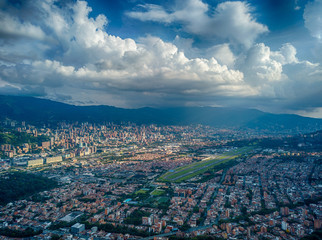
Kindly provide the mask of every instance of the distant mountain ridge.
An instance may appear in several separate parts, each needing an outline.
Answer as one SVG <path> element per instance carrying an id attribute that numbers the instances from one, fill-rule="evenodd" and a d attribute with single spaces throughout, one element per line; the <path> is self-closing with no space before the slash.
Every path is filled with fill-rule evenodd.
<path id="1" fill-rule="evenodd" d="M 242 109 L 214 107 L 185 107 L 163 108 L 158 109 L 152 108 L 126 109 L 103 105 L 99 106 L 76 106 L 44 99 L 29 97 L 8 96 L 0 95 L 0 119 L 8 118 L 16 120 L 34 122 L 60 121 L 64 120 L 68 121 L 91 122 L 113 122 L 117 123 L 126 122 L 131 122 L 139 124 L 185 125 L 196 124 L 201 124 L 221 128 L 245 128 L 274 131 L 283 131 L 287 130 L 294 131 L 314 131 L 322 129 L 322 119 L 317 119 L 288 114 L 272 114 L 253 109 Z"/>

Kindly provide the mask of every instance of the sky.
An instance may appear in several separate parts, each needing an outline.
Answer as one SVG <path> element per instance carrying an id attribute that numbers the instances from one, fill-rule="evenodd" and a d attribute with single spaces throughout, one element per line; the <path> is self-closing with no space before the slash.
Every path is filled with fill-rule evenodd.
<path id="1" fill-rule="evenodd" d="M 156 0 L 152 1 L 134 0 L 92 0 L 82 1 L 66 0 L 62 1 L 48 0 L 0 0 L 0 94 L 11 95 L 33 96 L 78 105 L 108 105 L 126 108 L 190 106 L 211 106 L 252 108 L 275 113 L 290 113 L 322 118 L 322 0 L 263 0 L 235 1 L 213 0 Z"/>

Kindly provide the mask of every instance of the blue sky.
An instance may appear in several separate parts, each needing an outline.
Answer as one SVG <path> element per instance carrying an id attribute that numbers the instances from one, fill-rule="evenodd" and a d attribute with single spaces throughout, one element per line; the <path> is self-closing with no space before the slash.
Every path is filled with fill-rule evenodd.
<path id="1" fill-rule="evenodd" d="M 86 1 L 24 0 L 7 1 L 0 0 L 0 57 L 0 94 L 35 96 L 75 104 L 104 104 L 127 108 L 177 106 L 216 106 L 253 108 L 276 113 L 295 113 L 307 116 L 322 117 L 322 0 L 262 0 L 238 1 L 194 0 L 148 1 L 138 0 L 108 1 L 90 0 Z"/>

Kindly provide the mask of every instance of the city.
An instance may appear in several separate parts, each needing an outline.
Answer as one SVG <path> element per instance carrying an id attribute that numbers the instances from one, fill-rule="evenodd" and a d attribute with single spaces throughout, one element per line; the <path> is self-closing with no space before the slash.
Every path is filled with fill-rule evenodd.
<path id="1" fill-rule="evenodd" d="M 299 239 L 321 229 L 322 222 L 321 153 L 320 145 L 312 146 L 309 139 L 314 134 L 301 136 L 308 142 L 301 142 L 295 149 L 289 145 L 294 139 L 289 136 L 275 136 L 270 138 L 278 140 L 283 139 L 284 145 L 277 148 L 265 147 L 271 145 L 261 140 L 269 137 L 248 132 L 245 139 L 245 133 L 232 130 L 221 130 L 205 126 L 164 126 L 127 124 L 129 125 L 77 123 L 70 124 L 60 123 L 54 128 L 43 126 L 39 128 L 22 122 L 7 120 L 3 122 L 3 128 L 10 132 L 26 133 L 43 141 L 38 144 L 26 143 L 16 146 L 5 144 L 1 145 L 3 157 L 1 163 L 2 178 L 21 172 L 51 179 L 57 181 L 58 185 L 53 188 L 7 203 L 1 207 L 0 223 L 5 235 L 22 232 L 32 227 L 32 236 L 36 239 L 110 239 L 186 239 L 201 236 L 210 236 L 216 239 Z M 194 166 L 192 175 L 181 175 L 176 169 L 186 172 L 185 166 Z M 314 137 L 316 144 L 321 144 L 322 132 L 317 132 Z M 246 140 L 250 143 L 248 147 L 236 147 Z M 219 163 L 222 156 L 229 156 Z M 201 164 L 207 168 L 195 168 Z"/>
<path id="2" fill-rule="evenodd" d="M 322 240 L 322 0 L 14 0 L 0 0 L 0 240 L 135 240 Z"/>

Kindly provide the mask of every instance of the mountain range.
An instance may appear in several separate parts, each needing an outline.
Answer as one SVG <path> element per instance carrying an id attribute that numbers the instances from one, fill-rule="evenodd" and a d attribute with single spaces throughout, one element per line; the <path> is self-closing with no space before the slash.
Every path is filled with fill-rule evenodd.
<path id="1" fill-rule="evenodd" d="M 268 113 L 253 109 L 248 109 L 216 107 L 184 107 L 162 108 L 149 108 L 127 109 L 110 106 L 101 105 L 97 106 L 77 106 L 49 100 L 30 97 L 0 95 L 0 118 L 3 119 L 7 118 L 22 121 L 37 123 L 64 121 L 93 122 L 110 122 L 119 123 L 130 122 L 140 124 L 182 125 L 201 124 L 221 128 L 249 129 L 264 130 L 276 132 L 286 131 L 295 132 L 303 132 L 314 131 L 322 129 L 322 119 L 309 118 L 291 114 L 276 114 Z"/>

